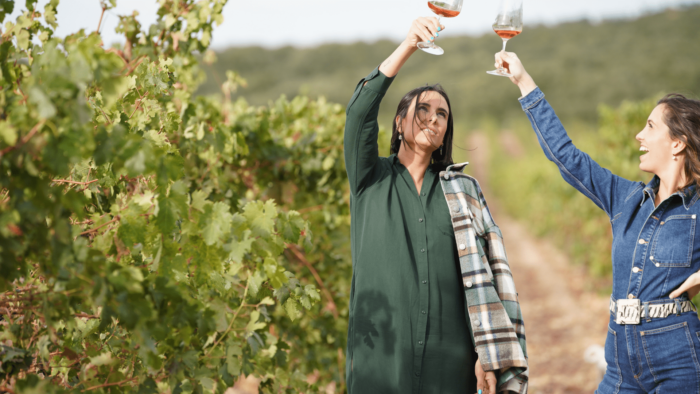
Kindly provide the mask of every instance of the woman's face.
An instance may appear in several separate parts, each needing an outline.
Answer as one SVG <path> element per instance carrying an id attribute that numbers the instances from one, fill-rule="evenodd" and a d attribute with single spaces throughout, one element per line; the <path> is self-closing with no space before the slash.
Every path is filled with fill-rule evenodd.
<path id="1" fill-rule="evenodd" d="M 645 128 L 637 134 L 636 139 L 641 142 L 640 151 L 645 153 L 640 156 L 640 163 L 639 167 L 641 170 L 659 175 L 665 171 L 673 161 L 673 154 L 678 155 L 684 146 L 680 141 L 671 139 L 668 126 L 665 123 L 664 118 L 665 104 L 659 104 L 652 112 L 648 118 Z M 680 156 L 678 160 L 683 160 Z"/>
<path id="2" fill-rule="evenodd" d="M 430 154 L 442 146 L 447 127 L 449 112 L 448 106 L 446 101 L 440 93 L 433 91 L 427 91 L 413 99 L 409 107 L 407 115 L 404 119 L 397 117 L 396 121 L 400 121 L 400 130 L 404 139 L 412 149 Z M 418 100 L 418 105 L 416 110 L 416 100 Z"/>

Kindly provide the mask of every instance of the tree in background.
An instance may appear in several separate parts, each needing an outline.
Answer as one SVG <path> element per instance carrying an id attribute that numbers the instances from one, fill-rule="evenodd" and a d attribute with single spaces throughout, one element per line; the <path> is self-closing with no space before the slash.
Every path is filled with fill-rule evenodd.
<path id="1" fill-rule="evenodd" d="M 220 99 L 192 95 L 205 78 L 199 67 L 200 53 L 206 63 L 216 60 L 208 48 L 214 26 L 223 23 L 221 12 L 226 0 L 159 0 L 158 21 L 145 29 L 134 14 L 121 17 L 117 31 L 126 37 L 124 46 L 104 50 L 99 33 L 80 31 L 63 39 L 55 38 L 57 0 L 50 0 L 41 12 L 33 0 L 26 0 L 27 11 L 3 27 L 0 46 L 0 286 L 0 391 L 17 393 L 103 392 L 116 393 L 223 393 L 240 374 L 260 376 L 262 392 L 313 392 L 338 382 L 343 390 L 345 336 L 350 278 L 348 192 L 341 152 L 344 115 L 340 105 L 298 97 L 290 101 L 283 97 L 267 107 L 251 107 L 242 99 L 231 101 L 231 93 L 246 82 L 234 72 L 227 72 Z M 0 23 L 14 10 L 14 0 L 0 0 Z M 103 12 L 115 7 L 115 0 L 102 1 Z"/>

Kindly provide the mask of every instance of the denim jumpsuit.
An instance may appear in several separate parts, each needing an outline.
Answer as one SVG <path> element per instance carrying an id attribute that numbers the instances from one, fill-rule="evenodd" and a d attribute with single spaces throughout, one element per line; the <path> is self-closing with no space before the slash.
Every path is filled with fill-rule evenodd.
<path id="1" fill-rule="evenodd" d="M 696 230 L 700 212 L 699 197 L 693 186 L 672 195 L 655 207 L 655 195 L 660 181 L 655 175 L 648 184 L 623 179 L 600 166 L 586 154 L 575 147 L 541 90 L 537 88 L 519 101 L 528 117 L 547 158 L 556 164 L 565 180 L 607 213 L 611 221 L 613 236 L 612 256 L 613 274 L 613 300 L 639 298 L 641 306 L 676 302 L 669 298 L 669 294 L 700 268 L 700 231 Z M 600 394 L 633 393 L 691 393 L 700 394 L 700 321 L 695 311 L 688 310 L 663 318 L 641 318 L 640 324 L 617 325 L 612 312 L 605 347 L 607 371 L 596 392 Z M 683 294 L 679 301 L 687 301 L 687 294 Z"/>

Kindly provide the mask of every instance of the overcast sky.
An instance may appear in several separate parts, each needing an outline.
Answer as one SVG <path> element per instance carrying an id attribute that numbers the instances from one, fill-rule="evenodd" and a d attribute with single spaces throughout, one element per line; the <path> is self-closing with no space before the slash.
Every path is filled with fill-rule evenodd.
<path id="1" fill-rule="evenodd" d="M 217 49 L 233 46 L 247 46 L 258 45 L 272 48 L 287 45 L 308 47 L 330 42 L 374 41 L 385 38 L 402 40 L 413 18 L 432 15 L 424 0 L 230 0 L 224 9 L 224 24 L 214 30 L 212 46 Z M 596 21 L 604 19 L 634 17 L 649 12 L 685 4 L 699 4 L 700 0 L 524 0 L 524 26 L 539 23 L 554 24 L 566 21 L 585 19 Z M 457 18 L 442 20 L 446 28 L 445 35 L 469 34 L 476 35 L 489 31 L 495 15 L 498 0 L 465 0 L 462 12 Z M 58 10 L 58 36 L 64 36 L 80 29 L 93 30 L 97 27 L 100 13 L 99 0 L 61 0 Z M 157 0 L 117 0 L 117 8 L 107 13 L 101 29 L 106 44 L 122 40 L 113 32 L 118 20 L 117 15 L 130 14 L 134 9 L 140 12 L 139 21 L 146 26 L 155 21 Z M 16 7 L 13 17 L 25 8 L 24 1 L 16 1 Z M 40 0 L 40 11 L 48 0 Z"/>

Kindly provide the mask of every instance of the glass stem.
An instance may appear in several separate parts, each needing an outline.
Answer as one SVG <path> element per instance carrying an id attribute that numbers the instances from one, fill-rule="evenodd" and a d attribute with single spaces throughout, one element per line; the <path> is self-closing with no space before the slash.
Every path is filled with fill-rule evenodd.
<path id="1" fill-rule="evenodd" d="M 502 38 L 503 42 L 502 52 L 505 52 L 506 46 L 508 39 L 503 39 Z M 504 67 L 502 65 L 499 67 L 499 71 L 504 72 L 506 71 Z"/>

